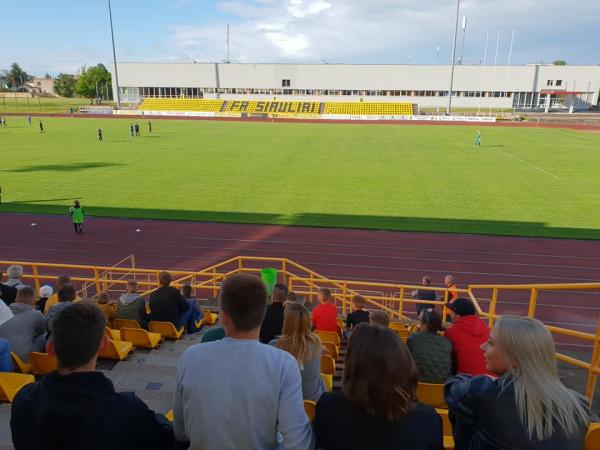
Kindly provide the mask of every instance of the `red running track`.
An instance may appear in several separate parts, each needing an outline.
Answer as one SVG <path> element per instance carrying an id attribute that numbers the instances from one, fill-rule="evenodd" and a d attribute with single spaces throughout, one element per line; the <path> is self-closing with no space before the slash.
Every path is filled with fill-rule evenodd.
<path id="1" fill-rule="evenodd" d="M 460 286 L 475 284 L 600 282 L 600 241 L 485 236 L 433 233 L 391 232 L 364 230 L 208 223 L 99 218 L 89 217 L 86 223 L 86 235 L 75 235 L 69 217 L 19 214 L 0 214 L 2 237 L 0 244 L 0 259 L 79 264 L 111 265 L 131 254 L 135 254 L 137 267 L 196 270 L 238 255 L 286 257 L 329 277 L 376 281 L 418 284 L 423 275 L 429 274 L 437 285 L 441 285 L 444 275 L 451 272 Z M 600 293 L 572 293 L 567 296 L 559 292 L 545 292 L 538 300 L 538 313 L 545 321 L 586 331 L 594 332 L 600 310 Z M 498 313 L 525 313 L 528 294 L 501 295 Z"/>

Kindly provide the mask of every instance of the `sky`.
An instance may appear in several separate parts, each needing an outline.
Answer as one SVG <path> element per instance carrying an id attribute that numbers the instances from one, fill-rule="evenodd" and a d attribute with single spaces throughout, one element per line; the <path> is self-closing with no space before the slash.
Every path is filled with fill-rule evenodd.
<path id="1" fill-rule="evenodd" d="M 226 25 L 230 24 L 230 62 L 410 64 L 448 64 L 451 60 L 457 0 L 111 0 L 118 61 L 140 62 L 223 62 L 226 58 Z M 600 64 L 598 25 L 600 21 L 600 0 L 461 0 L 460 17 L 467 16 L 463 62 L 467 64 L 481 64 L 485 55 L 486 32 L 489 36 L 486 60 L 487 64 L 508 64 L 512 30 L 515 36 L 510 64 L 547 63 L 561 58 L 572 64 Z M 0 13 L 0 70 L 17 61 L 28 73 L 41 76 L 45 74 L 76 73 L 82 66 L 112 62 L 112 55 L 107 0 L 30 0 L 25 8 L 21 2 L 3 1 Z M 462 32 L 459 26 L 457 57 L 462 52 Z"/>

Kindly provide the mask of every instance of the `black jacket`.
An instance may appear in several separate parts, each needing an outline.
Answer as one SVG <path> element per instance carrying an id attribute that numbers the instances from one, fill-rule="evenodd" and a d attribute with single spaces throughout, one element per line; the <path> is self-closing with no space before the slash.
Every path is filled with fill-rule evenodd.
<path id="1" fill-rule="evenodd" d="M 54 372 L 47 375 L 39 382 L 25 386 L 17 395 L 12 404 L 10 423 L 15 450 L 93 450 L 170 449 L 173 443 L 173 432 L 170 425 L 163 416 L 157 415 L 147 407 L 145 403 L 132 393 L 116 393 L 112 382 L 100 372 L 75 373 L 64 376 Z"/>
<path id="2" fill-rule="evenodd" d="M 173 287 L 168 286 L 164 286 L 155 290 L 150 296 L 149 303 L 151 312 L 150 313 L 150 321 L 157 321 L 172 322 L 176 327 L 179 314 L 188 310 L 189 305 L 179 290 Z"/>
<path id="3" fill-rule="evenodd" d="M 452 419 L 456 450 L 583 450 L 587 423 L 582 423 L 577 432 L 571 436 L 566 436 L 560 431 L 546 441 L 531 440 L 528 436 L 526 427 L 521 423 L 515 401 L 514 385 L 509 377 L 502 377 L 496 380 L 484 375 L 474 376 L 462 374 L 450 378 L 445 386 L 445 395 Z"/>
<path id="4" fill-rule="evenodd" d="M 412 334 L 408 338 L 407 343 L 417 367 L 418 373 L 419 381 L 429 383 L 445 383 L 452 373 L 452 357 L 453 347 L 451 342 L 445 337 L 426 331 Z"/>
<path id="5" fill-rule="evenodd" d="M 442 420 L 432 407 L 419 403 L 415 403 L 413 412 L 408 416 L 397 422 L 387 422 L 368 414 L 354 405 L 340 393 L 329 393 L 325 392 L 317 402 L 314 426 L 317 443 L 317 448 L 324 450 L 443 450 L 443 441 Z"/>
<path id="6" fill-rule="evenodd" d="M 265 317 L 262 323 L 260 331 L 260 341 L 266 344 L 270 343 L 273 339 L 282 333 L 284 310 L 283 302 L 277 301 L 267 305 Z"/>
<path id="7" fill-rule="evenodd" d="M 17 293 L 17 289 L 14 287 L 3 284 L 0 283 L 0 299 L 2 299 L 7 306 L 11 304 L 15 301 Z"/>

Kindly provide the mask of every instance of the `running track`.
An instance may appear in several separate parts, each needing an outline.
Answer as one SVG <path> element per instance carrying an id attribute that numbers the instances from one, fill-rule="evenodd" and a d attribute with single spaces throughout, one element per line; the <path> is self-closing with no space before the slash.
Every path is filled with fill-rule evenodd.
<path id="1" fill-rule="evenodd" d="M 440 285 L 445 274 L 452 273 L 460 287 L 472 284 L 600 282 L 600 241 L 593 241 L 424 233 L 390 232 L 362 230 L 164 221 L 99 218 L 91 217 L 86 221 L 86 235 L 75 235 L 68 217 L 19 214 L 0 214 L 2 237 L 0 241 L 0 259 L 79 264 L 111 265 L 131 254 L 135 254 L 137 267 L 189 270 L 196 270 L 238 255 L 286 257 L 329 277 L 418 284 L 422 275 L 429 274 L 436 285 Z M 538 298 L 538 312 L 545 321 L 594 333 L 600 309 L 600 293 L 575 293 L 545 292 Z M 523 313 L 528 294 L 501 295 L 498 313 Z"/>

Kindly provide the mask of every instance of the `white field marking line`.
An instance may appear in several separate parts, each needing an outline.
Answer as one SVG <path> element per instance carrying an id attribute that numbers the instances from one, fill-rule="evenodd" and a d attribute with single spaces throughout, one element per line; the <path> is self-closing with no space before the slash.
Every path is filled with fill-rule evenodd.
<path id="1" fill-rule="evenodd" d="M 499 149 L 500 148 L 491 147 L 495 150 L 505 155 L 513 158 L 535 169 L 553 177 L 558 180 L 561 180 L 561 178 L 554 174 L 534 164 L 528 162 L 512 154 Z"/>

